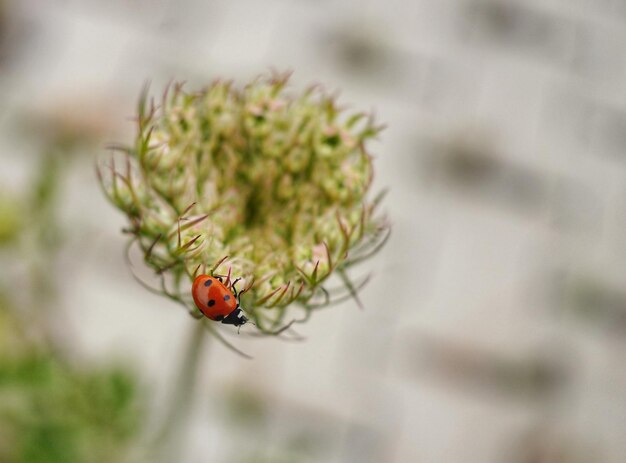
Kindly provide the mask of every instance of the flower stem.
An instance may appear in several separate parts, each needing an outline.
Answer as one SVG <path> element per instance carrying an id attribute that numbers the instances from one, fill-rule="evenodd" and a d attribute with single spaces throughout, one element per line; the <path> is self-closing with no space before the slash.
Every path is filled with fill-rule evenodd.
<path id="1" fill-rule="evenodd" d="M 184 436 L 188 423 L 189 414 L 192 408 L 195 391 L 199 361 L 201 356 L 203 342 L 206 337 L 206 329 L 203 322 L 195 320 L 180 363 L 180 369 L 177 373 L 160 430 L 156 435 L 154 449 L 158 454 L 158 461 L 170 463 L 179 459 Z"/>

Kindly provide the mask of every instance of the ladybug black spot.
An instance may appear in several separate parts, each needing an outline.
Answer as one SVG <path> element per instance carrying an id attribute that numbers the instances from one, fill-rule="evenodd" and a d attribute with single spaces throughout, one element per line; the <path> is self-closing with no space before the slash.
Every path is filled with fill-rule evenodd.
<path id="1" fill-rule="evenodd" d="M 230 300 L 230 295 L 225 295 L 224 297 L 224 301 L 226 301 Z"/>
<path id="2" fill-rule="evenodd" d="M 216 300 L 213 299 L 209 300 L 207 305 L 210 307 L 214 305 L 215 305 L 215 301 Z"/>
<path id="3" fill-rule="evenodd" d="M 205 281 L 204 284 L 207 288 L 208 287 L 212 284 L 212 280 L 209 279 Z"/>

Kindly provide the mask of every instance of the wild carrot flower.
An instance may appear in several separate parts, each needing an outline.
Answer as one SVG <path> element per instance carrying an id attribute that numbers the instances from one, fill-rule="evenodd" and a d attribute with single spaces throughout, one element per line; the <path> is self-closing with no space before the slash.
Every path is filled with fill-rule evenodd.
<path id="1" fill-rule="evenodd" d="M 388 237 L 388 225 L 375 211 L 379 199 L 367 199 L 373 175 L 372 161 L 365 144 L 382 130 L 369 114 L 341 109 L 334 98 L 315 85 L 298 95 L 288 91 L 288 75 L 271 75 L 257 78 L 241 89 L 228 81 L 217 81 L 197 92 L 185 92 L 181 83 L 169 86 L 158 105 L 144 94 L 139 102 L 137 138 L 132 146 L 116 146 L 125 156 L 122 166 L 112 158 L 109 166 L 98 171 L 105 192 L 111 202 L 128 216 L 128 231 L 143 251 L 145 262 L 162 277 L 162 293 L 186 305 L 192 313 L 198 314 L 188 294 L 192 280 L 200 271 L 244 278 L 242 306 L 261 331 L 271 333 L 285 326 L 287 305 L 300 305 L 306 318 L 315 310 L 337 300 L 356 295 L 359 285 L 351 282 L 345 270 L 375 253 Z M 338 274 L 345 288 L 340 292 L 327 288 L 332 273 Z"/>

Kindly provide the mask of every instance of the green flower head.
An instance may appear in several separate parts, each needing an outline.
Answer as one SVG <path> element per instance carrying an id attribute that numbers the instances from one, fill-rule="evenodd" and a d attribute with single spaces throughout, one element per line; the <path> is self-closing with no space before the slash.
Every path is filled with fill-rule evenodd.
<path id="1" fill-rule="evenodd" d="M 163 278 L 161 292 L 187 306 L 192 313 L 198 313 L 190 300 L 189 287 L 197 274 L 232 275 L 243 279 L 242 307 L 262 332 L 271 332 L 284 325 L 286 307 L 295 303 L 303 308 L 307 317 L 314 310 L 339 298 L 355 296 L 358 287 L 347 278 L 346 269 L 376 252 L 388 236 L 386 221 L 374 213 L 378 199 L 368 200 L 367 195 L 372 179 L 372 160 L 366 149 L 366 142 L 381 130 L 366 113 L 350 113 L 338 107 L 335 99 L 316 85 L 296 96 L 287 89 L 288 74 L 258 77 L 242 89 L 227 81 L 217 81 L 198 92 L 186 93 L 180 84 L 170 85 L 159 106 L 143 95 L 139 103 L 137 137 L 134 146 L 116 147 L 125 153 L 124 167 L 119 170 L 114 163 L 99 172 L 104 191 L 113 204 L 128 216 L 130 226 L 127 230 L 142 249 L 146 263 Z M 329 278 L 335 271 L 343 282 L 343 295 L 327 288 Z"/>

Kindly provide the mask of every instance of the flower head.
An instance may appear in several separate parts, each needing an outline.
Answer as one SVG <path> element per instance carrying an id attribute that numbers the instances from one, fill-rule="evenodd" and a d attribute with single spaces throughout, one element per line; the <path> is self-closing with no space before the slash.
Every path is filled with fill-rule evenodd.
<path id="1" fill-rule="evenodd" d="M 295 303 L 301 305 L 308 315 L 313 309 L 330 301 L 332 297 L 324 286 L 334 271 L 344 275 L 346 269 L 379 249 L 388 231 L 385 221 L 374 214 L 377 201 L 366 198 L 372 179 L 372 161 L 365 144 L 381 130 L 366 113 L 350 113 L 338 107 L 335 99 L 315 85 L 298 96 L 288 92 L 288 75 L 273 75 L 258 78 L 240 89 L 231 82 L 217 81 L 198 92 L 186 93 L 180 84 L 171 85 L 158 106 L 142 97 L 139 106 L 137 139 L 132 147 L 118 147 L 126 154 L 125 165 L 120 171 L 114 164 L 100 174 L 105 193 L 113 203 L 127 215 L 130 223 L 129 231 L 143 250 L 146 263 L 162 275 L 169 274 L 174 290 L 162 289 L 169 296 L 188 305 L 187 290 L 197 272 L 238 276 L 245 280 L 242 306 L 263 332 L 282 325 L 286 306 Z M 345 278 L 347 293 L 355 295 L 355 286 Z"/>

